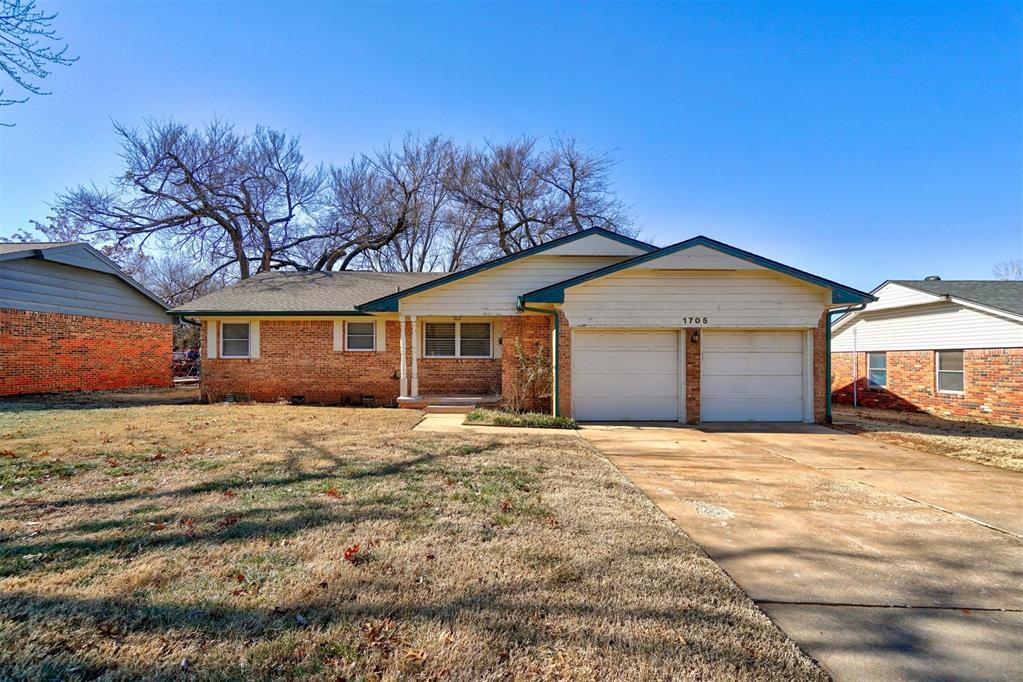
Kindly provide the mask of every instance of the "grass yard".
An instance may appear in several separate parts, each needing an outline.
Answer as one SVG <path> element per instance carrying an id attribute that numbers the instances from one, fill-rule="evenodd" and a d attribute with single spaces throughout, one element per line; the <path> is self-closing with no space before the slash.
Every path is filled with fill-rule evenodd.
<path id="1" fill-rule="evenodd" d="M 190 391 L 177 391 L 0 402 L 0 678 L 5 679 L 508 679 L 821 679 L 825 677 L 700 550 L 580 438 L 411 433 L 421 414 L 415 411 L 276 405 L 201 405 Z"/>
<path id="2" fill-rule="evenodd" d="M 496 410 L 481 409 L 477 408 L 465 416 L 465 423 L 471 425 L 480 425 L 537 428 L 568 429 L 577 429 L 578 425 L 573 418 L 540 413 L 519 413 Z"/>
<path id="3" fill-rule="evenodd" d="M 903 412 L 834 404 L 833 415 L 836 428 L 897 445 L 1014 471 L 1023 471 L 1023 427 L 999 426 L 939 417 L 925 413 Z"/>

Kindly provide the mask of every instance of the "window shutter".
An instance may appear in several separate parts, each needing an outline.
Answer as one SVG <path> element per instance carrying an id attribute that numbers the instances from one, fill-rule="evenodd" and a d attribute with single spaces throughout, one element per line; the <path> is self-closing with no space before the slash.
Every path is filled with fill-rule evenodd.
<path id="1" fill-rule="evenodd" d="M 249 357 L 253 359 L 258 359 L 260 356 L 260 322 L 258 320 L 250 322 L 250 353 Z"/>
<path id="2" fill-rule="evenodd" d="M 382 352 L 386 350 L 386 332 L 387 322 L 384 320 L 379 320 L 376 324 L 376 352 Z"/>
<path id="3" fill-rule="evenodd" d="M 344 336 L 343 321 L 339 320 L 333 320 L 333 351 L 338 352 L 343 351 Z"/>
<path id="4" fill-rule="evenodd" d="M 217 359 L 217 348 L 218 342 L 217 333 L 219 322 L 214 320 L 212 320 L 207 322 L 207 355 L 208 359 Z"/>

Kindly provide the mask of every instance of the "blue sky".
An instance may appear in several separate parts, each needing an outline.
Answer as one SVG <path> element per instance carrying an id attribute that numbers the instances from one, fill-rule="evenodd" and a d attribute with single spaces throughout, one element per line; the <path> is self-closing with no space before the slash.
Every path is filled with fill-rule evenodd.
<path id="1" fill-rule="evenodd" d="M 44 216 L 55 193 L 71 184 L 107 181 L 119 168 L 111 120 L 138 124 L 145 116 L 199 123 L 218 115 L 247 129 L 261 123 L 300 135 L 310 162 L 341 162 L 413 130 L 468 140 L 566 132 L 597 149 L 615 151 L 618 189 L 647 238 L 662 245 L 702 233 L 867 290 L 886 278 L 988 278 L 996 261 L 1023 257 L 1023 16 L 1020 4 L 759 4 L 361 5 L 290 3 L 111 3 L 38 1 L 60 12 L 59 29 L 81 60 L 57 71 L 45 84 L 55 93 L 0 112 L 15 128 L 0 128 L 0 234 L 9 234 Z"/>

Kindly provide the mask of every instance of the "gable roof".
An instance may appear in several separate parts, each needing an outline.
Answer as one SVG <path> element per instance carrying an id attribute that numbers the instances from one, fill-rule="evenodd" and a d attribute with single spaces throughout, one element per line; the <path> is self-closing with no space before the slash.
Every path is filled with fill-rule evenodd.
<path id="1" fill-rule="evenodd" d="M 36 259 L 103 273 L 115 276 L 165 311 L 168 305 L 155 294 L 126 274 L 116 263 L 89 244 L 81 242 L 23 242 L 0 244 L 0 262 L 23 259 Z"/>
<path id="2" fill-rule="evenodd" d="M 1023 281 L 981 280 L 889 280 L 889 282 L 935 295 L 955 298 L 1018 315 L 1023 315 Z"/>
<path id="3" fill-rule="evenodd" d="M 658 250 L 654 245 L 619 234 L 598 227 L 594 227 L 543 243 L 522 251 L 455 272 L 446 274 L 429 282 L 367 302 L 357 306 L 358 310 L 376 312 L 393 312 L 398 310 L 398 301 L 402 298 L 428 290 L 495 267 L 501 266 L 522 258 L 538 254 L 592 235 L 598 235 L 642 250 L 649 253 Z"/>
<path id="4" fill-rule="evenodd" d="M 431 281 L 446 274 L 438 272 L 415 273 L 363 271 L 311 272 L 307 271 L 293 272 L 264 272 L 173 309 L 172 313 L 184 315 L 290 315 L 363 315 L 356 308 L 357 304 Z"/>
<path id="5" fill-rule="evenodd" d="M 832 303 L 851 304 L 868 302 L 876 299 L 870 294 L 783 264 L 704 236 L 698 236 L 588 273 L 587 273 L 527 293 L 519 297 L 520 303 L 534 302 L 563 303 L 565 289 L 602 277 L 696 246 L 703 246 L 809 283 L 832 290 Z"/>

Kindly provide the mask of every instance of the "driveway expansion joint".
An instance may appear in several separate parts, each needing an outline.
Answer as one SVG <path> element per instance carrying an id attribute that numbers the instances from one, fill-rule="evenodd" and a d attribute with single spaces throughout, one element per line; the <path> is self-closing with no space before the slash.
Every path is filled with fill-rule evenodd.
<path id="1" fill-rule="evenodd" d="M 943 611 L 976 612 L 1014 613 L 1023 613 L 1023 609 L 1009 608 L 962 606 L 948 606 L 901 604 L 878 604 L 808 601 L 798 601 L 767 599 L 753 599 L 757 605 L 811 606 L 816 607 L 854 608 L 881 609 L 893 609 Z"/>

